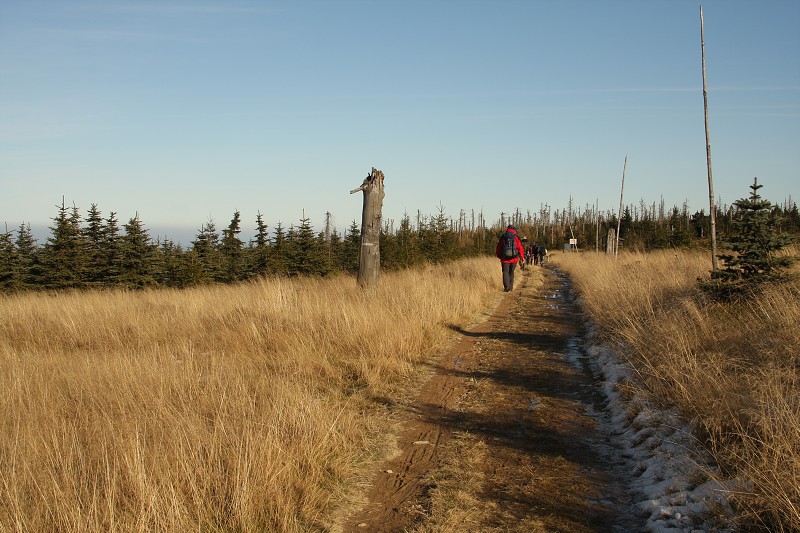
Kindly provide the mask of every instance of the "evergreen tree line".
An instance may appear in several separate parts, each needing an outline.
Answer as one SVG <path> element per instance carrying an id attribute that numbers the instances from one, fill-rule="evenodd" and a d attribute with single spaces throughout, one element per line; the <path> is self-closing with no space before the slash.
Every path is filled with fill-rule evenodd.
<path id="1" fill-rule="evenodd" d="M 0 234 L 0 289 L 6 292 L 31 289 L 74 289 L 115 287 L 138 288 L 159 286 L 184 287 L 215 283 L 232 283 L 262 276 L 328 275 L 335 272 L 354 273 L 358 271 L 360 248 L 360 227 L 354 220 L 342 236 L 327 223 L 323 232 L 316 232 L 305 214 L 296 226 L 285 227 L 279 222 L 271 232 L 259 212 L 255 222 L 255 236 L 246 243 L 241 237 L 241 219 L 239 211 L 235 212 L 229 224 L 220 231 L 212 220 L 203 224 L 187 248 L 169 239 L 152 239 L 138 214 L 122 225 L 113 211 L 105 218 L 96 204 L 92 204 L 84 217 L 76 206 L 69 208 L 62 202 L 50 228 L 50 235 L 41 246 L 32 234 L 29 224 L 21 224 L 18 229 Z M 437 216 L 427 217 L 418 216 L 416 225 L 405 215 L 395 231 L 393 220 L 385 223 L 381 237 L 381 264 L 384 269 L 404 268 L 427 262 L 443 262 L 488 251 L 489 229 L 456 234 L 443 210 Z"/>
<path id="2" fill-rule="evenodd" d="M 0 234 L 0 291 L 10 290 L 120 287 L 137 288 L 154 286 L 183 287 L 214 283 L 232 283 L 266 275 L 292 276 L 358 272 L 360 245 L 360 227 L 354 220 L 341 236 L 331 225 L 329 215 L 323 231 L 317 232 L 304 214 L 298 225 L 287 228 L 280 223 L 270 231 L 259 212 L 255 220 L 255 236 L 246 242 L 241 237 L 241 213 L 235 212 L 229 224 L 220 231 L 212 220 L 203 224 L 187 248 L 169 239 L 152 239 L 138 214 L 122 225 L 113 211 L 105 218 L 94 203 L 83 217 L 77 207 L 68 208 L 61 202 L 45 243 L 39 244 L 26 224 Z M 575 237 L 581 250 L 604 250 L 609 230 L 619 227 L 623 248 L 642 251 L 707 245 L 709 218 L 703 210 L 690 213 L 687 205 L 666 209 L 663 202 L 624 206 L 621 222 L 612 211 L 600 211 L 592 206 L 575 208 L 571 201 L 566 209 L 554 210 L 543 204 L 538 211 L 503 213 L 489 226 L 482 213 L 461 210 L 457 218 L 447 215 L 441 204 L 435 215 L 405 215 L 398 223 L 387 219 L 381 233 L 381 268 L 389 270 L 483 254 L 493 254 L 498 238 L 508 224 L 514 224 L 530 244 L 537 241 L 554 250 Z M 785 202 L 782 206 L 769 204 L 776 231 L 800 235 L 800 217 L 796 203 Z M 717 217 L 718 238 L 723 241 L 734 231 L 738 205 L 720 208 Z"/>
<path id="3" fill-rule="evenodd" d="M 645 252 L 659 249 L 707 246 L 709 241 L 710 216 L 703 210 L 690 212 L 687 202 L 681 207 L 666 208 L 663 199 L 659 204 L 642 202 L 623 206 L 621 222 L 615 212 L 599 210 L 593 206 L 575 208 L 570 200 L 567 209 L 553 210 L 549 205 L 542 205 L 538 212 L 522 212 L 518 210 L 508 215 L 502 213 L 497 225 L 504 227 L 506 223 L 514 223 L 529 240 L 541 242 L 549 248 L 560 248 L 572 238 L 577 239 L 579 249 L 605 251 L 609 230 L 620 230 L 621 248 Z M 774 221 L 775 231 L 795 235 L 800 234 L 800 214 L 796 203 L 787 201 L 780 205 L 770 203 L 767 215 Z M 733 205 L 718 207 L 716 221 L 718 238 L 722 243 L 737 232 L 736 219 L 741 206 L 736 201 Z"/>

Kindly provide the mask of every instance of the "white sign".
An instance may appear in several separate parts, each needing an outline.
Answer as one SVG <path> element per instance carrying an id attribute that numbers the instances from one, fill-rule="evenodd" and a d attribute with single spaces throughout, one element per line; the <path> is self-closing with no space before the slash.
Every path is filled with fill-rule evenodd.
<path id="1" fill-rule="evenodd" d="M 577 246 L 577 239 L 573 238 L 571 239 L 569 239 L 569 244 Z"/>

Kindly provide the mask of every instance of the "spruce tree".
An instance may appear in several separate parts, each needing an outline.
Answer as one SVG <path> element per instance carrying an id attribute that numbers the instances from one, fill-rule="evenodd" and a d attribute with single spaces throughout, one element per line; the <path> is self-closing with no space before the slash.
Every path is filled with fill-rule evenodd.
<path id="1" fill-rule="evenodd" d="M 287 236 L 280 220 L 275 227 L 273 241 L 271 258 L 271 272 L 280 275 L 288 275 L 289 271 L 287 253 L 288 251 Z"/>
<path id="2" fill-rule="evenodd" d="M 97 286 L 101 284 L 105 281 L 105 273 L 106 255 L 104 251 L 105 247 L 105 240 L 103 220 L 100 212 L 96 204 L 91 204 L 85 220 L 86 225 L 81 231 L 86 247 L 86 260 L 85 282 L 90 286 Z"/>
<path id="3" fill-rule="evenodd" d="M 424 217 L 417 226 L 417 241 L 419 244 L 421 255 L 421 259 L 430 262 L 435 262 L 438 254 L 437 232 L 435 226 L 431 220 L 430 225 Z"/>
<path id="4" fill-rule="evenodd" d="M 176 288 L 185 287 L 188 283 L 185 268 L 185 257 L 181 246 L 177 244 L 173 241 L 165 238 L 161 241 L 156 243 L 156 266 L 154 274 L 155 281 L 160 285 Z"/>
<path id="5" fill-rule="evenodd" d="M 17 251 L 12 238 L 12 233 L 6 228 L 5 232 L 0 233 L 0 290 L 8 292 L 18 289 L 20 285 L 19 272 L 19 264 Z"/>
<path id="6" fill-rule="evenodd" d="M 270 270 L 270 245 L 268 231 L 268 226 L 264 223 L 262 214 L 259 212 L 256 218 L 256 235 L 250 246 L 251 267 L 250 270 L 251 275 L 258 276 L 262 276 L 268 274 Z"/>
<path id="7" fill-rule="evenodd" d="M 210 283 L 222 280 L 222 267 L 219 246 L 219 234 L 217 233 L 215 224 L 213 220 L 209 220 L 208 222 L 202 225 L 195 239 L 192 243 L 192 247 L 193 255 L 191 263 L 191 273 L 192 283 Z"/>
<path id="8" fill-rule="evenodd" d="M 326 238 L 326 234 L 323 232 L 319 232 L 314 241 L 314 246 L 313 250 L 314 254 L 314 267 L 313 274 L 324 276 L 329 275 L 334 269 L 332 258 L 332 252 L 329 240 Z"/>
<path id="9" fill-rule="evenodd" d="M 17 255 L 18 276 L 21 288 L 33 288 L 40 284 L 42 280 L 42 269 L 40 263 L 39 251 L 36 245 L 36 240 L 33 236 L 31 229 L 30 224 L 21 223 L 18 229 L 15 244 Z"/>
<path id="10" fill-rule="evenodd" d="M 772 203 L 761 198 L 758 192 L 763 186 L 758 184 L 755 177 L 749 198 L 742 198 L 733 203 L 735 208 L 731 220 L 731 233 L 726 240 L 725 245 L 731 252 L 718 255 L 725 267 L 712 273 L 712 281 L 700 283 L 703 288 L 724 299 L 736 298 L 748 294 L 760 284 L 766 282 L 782 281 L 788 277 L 787 270 L 794 261 L 792 257 L 776 254 L 792 242 L 792 238 L 776 230 L 781 218 L 772 210 Z"/>
<path id="11" fill-rule="evenodd" d="M 196 249 L 192 247 L 185 252 L 183 259 L 183 276 L 186 286 L 190 286 L 210 283 L 210 279 L 207 274 L 205 266 L 201 258 Z"/>
<path id="12" fill-rule="evenodd" d="M 130 219 L 128 223 L 124 225 L 124 233 L 121 244 L 121 272 L 120 281 L 125 285 L 131 288 L 140 288 L 155 284 L 154 273 L 154 248 L 149 239 L 148 230 L 144 228 L 137 213 L 135 217 Z"/>
<path id="13" fill-rule="evenodd" d="M 345 272 L 354 274 L 358 272 L 360 256 L 360 243 L 361 239 L 360 232 L 360 227 L 354 219 L 346 231 L 345 238 L 341 246 L 342 250 L 339 259 L 338 267 Z"/>
<path id="14" fill-rule="evenodd" d="M 381 230 L 379 238 L 380 246 L 380 265 L 382 269 L 389 270 L 397 270 L 400 266 L 400 257 L 401 255 L 396 235 L 392 234 L 390 228 L 390 221 L 386 221 Z"/>
<path id="15" fill-rule="evenodd" d="M 342 243 L 343 243 L 342 239 L 335 227 L 331 232 L 328 244 L 329 255 L 330 263 L 332 270 L 339 270 L 341 261 L 340 260 L 343 249 Z"/>
<path id="16" fill-rule="evenodd" d="M 67 209 L 62 199 L 62 204 L 57 206 L 58 212 L 57 216 L 52 218 L 54 225 L 50 227 L 51 235 L 48 239 L 43 251 L 44 265 L 44 283 L 51 288 L 76 288 L 82 286 L 85 266 L 85 247 L 81 233 L 79 212 L 74 206 L 71 212 Z"/>
<path id="17" fill-rule="evenodd" d="M 297 230 L 291 229 L 287 247 L 288 272 L 290 276 L 301 275 L 306 275 L 318 273 L 317 271 L 319 258 L 318 245 L 313 232 L 309 219 L 304 217 L 300 220 L 300 225 Z"/>
<path id="18" fill-rule="evenodd" d="M 243 278 L 245 275 L 243 261 L 243 243 L 238 237 L 241 231 L 240 226 L 240 212 L 236 211 L 228 227 L 223 230 L 223 236 L 220 247 L 223 263 L 222 280 L 227 283 L 231 283 Z"/>
<path id="19" fill-rule="evenodd" d="M 116 285 L 120 280 L 122 265 L 122 239 L 116 213 L 111 211 L 102 228 L 102 267 L 101 278 L 106 285 Z"/>
<path id="20" fill-rule="evenodd" d="M 459 255 L 458 239 L 449 222 L 448 218 L 445 214 L 444 207 L 440 205 L 438 208 L 438 213 L 431 222 L 435 233 L 433 247 L 434 251 L 433 256 L 429 258 L 435 262 L 443 262 L 455 260 Z"/>
<path id="21" fill-rule="evenodd" d="M 683 213 L 679 212 L 678 208 L 674 207 L 670 217 L 669 226 L 670 233 L 669 242 L 669 246 L 675 248 L 683 248 L 691 245 L 691 237 L 689 233 L 688 226 L 685 222 L 687 215 L 685 209 Z"/>
<path id="22" fill-rule="evenodd" d="M 796 201 L 786 212 L 785 216 L 787 223 L 787 228 L 791 231 L 795 232 L 800 232 L 800 211 L 798 211 L 798 207 Z"/>
<path id="23" fill-rule="evenodd" d="M 398 268 L 407 268 L 419 262 L 420 252 L 418 244 L 418 236 L 412 227 L 409 215 L 406 212 L 400 222 L 396 236 L 397 244 L 399 249 L 398 254 Z"/>

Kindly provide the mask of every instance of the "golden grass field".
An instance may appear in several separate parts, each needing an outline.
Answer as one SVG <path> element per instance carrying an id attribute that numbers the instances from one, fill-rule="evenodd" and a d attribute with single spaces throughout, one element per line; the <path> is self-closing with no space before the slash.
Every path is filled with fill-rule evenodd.
<path id="1" fill-rule="evenodd" d="M 352 277 L 265 280 L 233 286 L 218 286 L 179 291 L 36 293 L 0 296 L 0 531 L 309 531 L 329 528 L 338 512 L 357 497 L 365 468 L 385 451 L 388 420 L 376 399 L 402 394 L 416 363 L 438 351 L 453 334 L 446 324 L 466 325 L 500 297 L 500 278 L 495 259 L 483 258 L 383 275 L 379 288 L 360 291 Z"/>
<path id="2" fill-rule="evenodd" d="M 440 351 L 454 333 L 446 326 L 471 323 L 500 297 L 500 271 L 493 257 L 384 274 L 377 289 L 360 290 L 352 277 L 261 280 L 245 284 L 180 290 L 35 293 L 0 296 L 0 531 L 302 531 L 327 529 L 360 497 L 366 473 L 387 451 L 392 420 L 380 406 L 405 394 L 419 375 L 420 363 Z M 655 401 L 681 410 L 727 474 L 743 480 L 735 499 L 744 518 L 800 531 L 800 297 L 797 283 L 767 290 L 753 300 L 733 307 L 705 301 L 696 288 L 696 277 L 708 275 L 710 260 L 705 253 L 665 252 L 642 255 L 555 254 L 554 262 L 570 273 L 602 340 L 611 344 L 637 370 L 641 389 Z"/>
<path id="3" fill-rule="evenodd" d="M 617 258 L 592 254 L 560 254 L 555 262 L 570 274 L 585 309 L 598 327 L 600 338 L 611 345 L 635 369 L 641 390 L 659 404 L 676 407 L 692 424 L 696 435 L 711 452 L 726 476 L 739 479 L 733 499 L 743 520 L 758 527 L 800 532 L 800 394 L 800 286 L 797 282 L 765 288 L 749 301 L 729 305 L 710 302 L 697 290 L 697 277 L 708 277 L 712 262 L 707 252 L 662 252 L 646 254 L 622 254 Z"/>

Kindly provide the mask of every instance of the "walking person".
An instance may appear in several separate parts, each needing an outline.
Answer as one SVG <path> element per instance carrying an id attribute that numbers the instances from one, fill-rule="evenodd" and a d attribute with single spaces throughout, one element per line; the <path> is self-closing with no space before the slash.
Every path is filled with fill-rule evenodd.
<path id="1" fill-rule="evenodd" d="M 510 224 L 498 242 L 496 249 L 496 255 L 501 261 L 504 291 L 508 292 L 513 290 L 514 278 L 514 272 L 518 263 L 523 270 L 524 268 L 524 262 L 525 250 L 520 239 L 517 235 L 516 228 Z M 521 257 L 523 261 L 520 263 Z"/>
<path id="2" fill-rule="evenodd" d="M 533 246 L 529 245 L 525 247 L 525 263 L 528 267 L 532 264 L 534 252 Z"/>
<path id="3" fill-rule="evenodd" d="M 532 250 L 533 260 L 534 265 L 539 265 L 539 263 L 540 251 L 542 246 L 540 243 L 536 242 L 534 245 Z"/>

